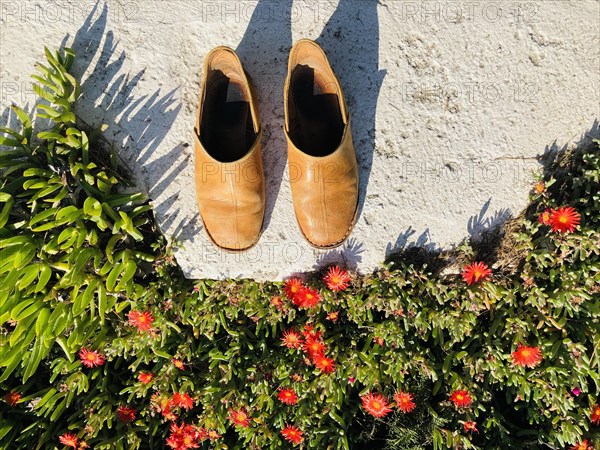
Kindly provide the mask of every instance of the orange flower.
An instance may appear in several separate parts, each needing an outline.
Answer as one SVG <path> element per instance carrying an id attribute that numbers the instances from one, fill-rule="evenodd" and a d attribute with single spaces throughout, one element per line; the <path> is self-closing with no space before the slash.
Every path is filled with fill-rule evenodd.
<path id="1" fill-rule="evenodd" d="M 343 291 L 347 288 L 351 279 L 350 276 L 346 270 L 342 270 L 339 266 L 331 266 L 326 274 L 323 279 L 329 289 L 335 292 Z"/>
<path id="2" fill-rule="evenodd" d="M 544 182 L 540 181 L 538 182 L 537 182 L 533 185 L 533 189 L 536 194 L 543 194 L 546 188 Z"/>
<path id="3" fill-rule="evenodd" d="M 298 278 L 292 278 L 287 280 L 286 281 L 284 287 L 284 291 L 287 298 L 293 301 L 298 293 L 301 289 L 303 285 L 302 281 Z"/>
<path id="4" fill-rule="evenodd" d="M 154 377 L 154 374 L 150 372 L 140 372 L 138 375 L 138 381 L 142 383 L 143 384 L 148 384 L 153 381 Z"/>
<path id="5" fill-rule="evenodd" d="M 318 338 L 310 336 L 306 340 L 303 346 L 303 350 L 311 356 L 321 355 L 325 352 L 326 348 L 325 344 Z"/>
<path id="6" fill-rule="evenodd" d="M 595 425 L 600 425 L 600 405 L 595 404 L 592 408 L 590 416 L 590 421 Z"/>
<path id="7" fill-rule="evenodd" d="M 337 311 L 332 311 L 334 312 L 329 312 L 326 317 L 327 319 L 335 323 L 339 318 L 339 312 Z"/>
<path id="8" fill-rule="evenodd" d="M 543 225 L 550 225 L 550 219 L 553 212 L 553 210 L 548 208 L 547 208 L 539 215 L 538 220 L 538 222 Z"/>
<path id="9" fill-rule="evenodd" d="M 288 441 L 294 444 L 300 444 L 303 440 L 303 436 L 302 438 L 303 433 L 300 429 L 294 426 L 290 425 L 286 425 L 286 427 L 281 431 L 281 435 Z"/>
<path id="10" fill-rule="evenodd" d="M 208 430 L 207 434 L 207 438 L 210 440 L 216 440 L 220 438 L 222 436 L 215 430 Z"/>
<path id="11" fill-rule="evenodd" d="M 288 388 L 286 389 L 280 389 L 277 398 L 283 403 L 289 405 L 294 405 L 298 402 L 298 398 L 295 392 L 292 388 Z"/>
<path id="12" fill-rule="evenodd" d="M 462 274 L 463 279 L 470 285 L 476 283 L 480 281 L 485 281 L 492 273 L 488 266 L 482 262 L 476 262 L 464 267 Z"/>
<path id="13" fill-rule="evenodd" d="M 587 439 L 581 442 L 581 443 L 573 445 L 571 448 L 571 450 L 594 450 L 593 446 L 589 443 Z"/>
<path id="14" fill-rule="evenodd" d="M 206 438 L 200 439 L 200 432 L 192 425 L 183 423 L 180 425 L 173 423 L 170 429 L 170 434 L 166 441 L 167 446 L 168 446 L 175 450 L 185 450 L 199 447 L 198 441 Z"/>
<path id="15" fill-rule="evenodd" d="M 130 408 L 122 405 L 118 407 L 117 412 L 118 419 L 122 422 L 127 423 L 131 422 L 135 420 L 136 414 L 136 410 L 132 408 Z"/>
<path id="16" fill-rule="evenodd" d="M 302 345 L 303 341 L 299 333 L 292 329 L 284 331 L 283 336 L 281 339 L 283 343 L 282 345 L 286 346 L 288 348 L 293 349 L 291 348 L 299 349 Z"/>
<path id="17" fill-rule="evenodd" d="M 229 419 L 231 423 L 235 426 L 240 426 L 244 428 L 249 427 L 250 422 L 248 414 L 244 408 L 240 408 L 239 410 L 229 409 Z"/>
<path id="18" fill-rule="evenodd" d="M 417 406 L 413 401 L 413 395 L 409 393 L 405 393 L 399 390 L 393 397 L 396 403 L 398 408 L 404 413 L 408 413 L 412 411 Z"/>
<path id="19" fill-rule="evenodd" d="M 172 362 L 174 366 L 180 370 L 185 370 L 185 365 L 181 360 L 177 359 L 172 359 Z"/>
<path id="20" fill-rule="evenodd" d="M 511 354 L 512 362 L 513 365 L 520 365 L 518 366 L 533 368 L 540 364 L 543 358 L 542 354 L 539 347 L 531 347 L 527 346 L 519 345 L 516 351 Z"/>
<path id="21" fill-rule="evenodd" d="M 284 306 L 284 303 L 280 296 L 275 296 L 271 298 L 270 304 L 279 310 L 282 310 Z"/>
<path id="22" fill-rule="evenodd" d="M 381 394 L 374 394 L 370 393 L 362 396 L 361 399 L 363 408 L 371 415 L 377 418 L 383 418 L 392 411 L 386 398 Z"/>
<path id="23" fill-rule="evenodd" d="M 565 233 L 566 232 L 573 232 L 578 224 L 580 223 L 580 215 L 577 210 L 569 206 L 561 207 L 557 209 L 552 211 L 551 215 L 549 220 L 552 231 L 557 232 Z"/>
<path id="24" fill-rule="evenodd" d="M 78 439 L 76 435 L 68 433 L 64 433 L 63 435 L 59 436 L 59 442 L 64 445 L 76 449 L 78 444 Z"/>
<path id="25" fill-rule="evenodd" d="M 472 421 L 466 421 L 464 424 L 464 430 L 467 432 L 474 432 L 478 433 L 478 429 L 476 427 L 476 422 Z"/>
<path id="26" fill-rule="evenodd" d="M 320 371 L 327 374 L 334 373 L 336 365 L 333 359 L 329 358 L 322 354 L 313 355 L 313 362 Z"/>
<path id="27" fill-rule="evenodd" d="M 194 400 L 186 393 L 182 394 L 176 393 L 173 396 L 173 403 L 179 407 L 183 408 L 187 410 L 193 408 L 194 402 Z"/>
<path id="28" fill-rule="evenodd" d="M 449 399 L 453 402 L 456 407 L 469 407 L 472 403 L 472 399 L 469 393 L 465 390 L 457 390 L 452 392 Z"/>
<path id="29" fill-rule="evenodd" d="M 307 339 L 311 337 L 317 339 L 321 338 L 321 332 L 313 328 L 315 327 L 307 323 L 304 327 L 302 332 L 303 336 Z"/>
<path id="30" fill-rule="evenodd" d="M 139 331 L 147 331 L 151 329 L 153 324 L 154 318 L 152 314 L 148 311 L 140 312 L 133 310 L 128 313 L 128 323 L 133 326 L 137 327 Z"/>
<path id="31" fill-rule="evenodd" d="M 4 396 L 5 401 L 9 406 L 14 407 L 22 397 L 21 394 L 14 391 L 11 391 Z"/>
<path id="32" fill-rule="evenodd" d="M 78 354 L 81 361 L 83 365 L 89 368 L 97 367 L 102 366 L 105 362 L 105 357 L 97 351 L 93 350 L 89 350 L 85 347 L 80 349 Z"/>
<path id="33" fill-rule="evenodd" d="M 321 298 L 319 292 L 309 287 L 304 287 L 297 293 L 293 303 L 298 307 L 308 309 L 314 307 L 319 303 Z"/>

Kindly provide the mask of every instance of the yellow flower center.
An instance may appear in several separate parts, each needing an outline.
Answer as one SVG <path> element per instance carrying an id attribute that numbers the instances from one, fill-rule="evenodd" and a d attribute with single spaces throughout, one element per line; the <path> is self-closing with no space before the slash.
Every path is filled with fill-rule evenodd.
<path id="1" fill-rule="evenodd" d="M 560 223 L 564 224 L 568 222 L 568 218 L 565 215 L 561 215 L 558 219 Z"/>
<path id="2" fill-rule="evenodd" d="M 521 355 L 526 358 L 530 356 L 531 354 L 530 350 L 526 349 L 524 349 L 523 351 L 522 349 Z"/>
<path id="3" fill-rule="evenodd" d="M 377 410 L 382 408 L 382 404 L 379 401 L 375 400 L 372 403 L 372 407 Z"/>
<path id="4" fill-rule="evenodd" d="M 456 396 L 456 400 L 461 401 L 465 398 L 464 397 L 462 394 L 457 394 Z"/>

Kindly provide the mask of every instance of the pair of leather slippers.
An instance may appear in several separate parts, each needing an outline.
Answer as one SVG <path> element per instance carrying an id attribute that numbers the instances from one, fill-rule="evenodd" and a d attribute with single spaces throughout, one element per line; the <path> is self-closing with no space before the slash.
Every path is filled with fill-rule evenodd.
<path id="1" fill-rule="evenodd" d="M 349 236 L 356 221 L 359 189 L 357 161 L 353 144 L 348 113 L 340 85 L 322 48 L 313 40 L 303 39 L 294 44 L 290 53 L 284 92 L 285 112 L 284 131 L 287 139 L 289 172 L 294 209 L 299 227 L 306 240 L 313 246 L 319 248 L 332 248 L 341 244 Z M 201 216 L 210 239 L 220 248 L 230 251 L 243 251 L 257 243 L 262 230 L 265 208 L 265 185 L 263 169 L 261 140 L 262 130 L 259 118 L 257 98 L 250 78 L 244 70 L 237 54 L 229 47 L 217 47 L 206 56 L 198 113 L 194 130 L 195 152 L 195 177 L 197 200 Z"/>

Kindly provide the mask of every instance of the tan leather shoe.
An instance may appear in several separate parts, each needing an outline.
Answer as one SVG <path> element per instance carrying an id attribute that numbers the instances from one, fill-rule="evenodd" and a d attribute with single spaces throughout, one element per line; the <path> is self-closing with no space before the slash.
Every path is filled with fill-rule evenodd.
<path id="1" fill-rule="evenodd" d="M 292 195 L 297 221 L 304 236 L 309 243 L 318 248 L 331 248 L 340 245 L 349 236 L 356 220 L 359 188 L 357 162 L 351 134 L 349 117 L 340 85 L 321 47 L 313 40 L 303 39 L 294 44 L 289 56 L 288 71 L 284 91 L 285 113 L 285 132 L 288 144 L 288 157 Z"/>
<path id="2" fill-rule="evenodd" d="M 195 180 L 197 200 L 201 216 L 208 234 L 214 244 L 228 251 L 240 251 L 250 248 L 258 241 L 263 223 L 265 204 L 265 187 L 262 162 L 261 135 L 256 95 L 236 53 L 228 47 L 217 47 L 208 54 L 205 61 L 200 100 L 194 132 L 195 152 Z"/>

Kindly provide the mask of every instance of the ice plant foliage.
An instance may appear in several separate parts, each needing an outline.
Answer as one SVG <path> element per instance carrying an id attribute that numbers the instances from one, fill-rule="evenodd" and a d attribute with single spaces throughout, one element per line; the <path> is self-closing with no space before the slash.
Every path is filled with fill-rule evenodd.
<path id="1" fill-rule="evenodd" d="M 303 431 L 296 427 L 291 425 L 286 425 L 286 427 L 281 431 L 281 435 L 288 441 L 294 444 L 298 444 L 302 443 L 303 439 Z"/>
<path id="2" fill-rule="evenodd" d="M 457 408 L 465 408 L 469 407 L 472 403 L 472 399 L 468 391 L 464 390 L 457 390 L 452 392 L 449 399 Z"/>
<path id="3" fill-rule="evenodd" d="M 514 351 L 511 355 L 513 365 L 518 365 L 524 367 L 534 368 L 540 364 L 543 358 L 541 351 L 539 347 L 534 347 L 519 345 L 516 351 Z"/>
<path id="4" fill-rule="evenodd" d="M 393 410 L 389 407 L 389 403 L 385 396 L 381 394 L 368 393 L 362 396 L 361 399 L 362 405 L 366 412 L 374 417 L 378 418 L 382 418 L 389 414 Z"/>
<path id="5" fill-rule="evenodd" d="M 349 285 L 351 279 L 349 274 L 347 270 L 343 270 L 338 266 L 331 266 L 323 278 L 323 280 L 328 288 L 333 291 L 337 292 L 345 290 Z"/>
<path id="6" fill-rule="evenodd" d="M 462 274 L 463 279 L 469 285 L 470 285 L 487 280 L 491 276 L 492 272 L 487 265 L 482 262 L 475 262 L 471 264 L 464 267 Z"/>
<path id="7" fill-rule="evenodd" d="M 128 323 L 136 328 L 140 331 L 148 331 L 152 329 L 154 320 L 153 315 L 149 311 L 145 311 L 141 312 L 133 310 L 128 313 Z"/>
<path id="8" fill-rule="evenodd" d="M 80 350 L 78 355 L 83 365 L 89 368 L 92 368 L 102 366 L 105 362 L 105 358 L 102 354 L 97 351 L 88 349 L 84 347 L 80 349 Z"/>
<path id="9" fill-rule="evenodd" d="M 409 413 L 415 409 L 416 405 L 413 400 L 414 400 L 412 393 L 406 393 L 400 390 L 394 394 L 394 400 L 398 409 L 405 413 Z"/>
<path id="10" fill-rule="evenodd" d="M 569 206 L 565 206 L 554 210 L 550 213 L 549 224 L 553 232 L 560 233 L 573 232 L 580 222 L 580 215 L 575 208 Z"/>

